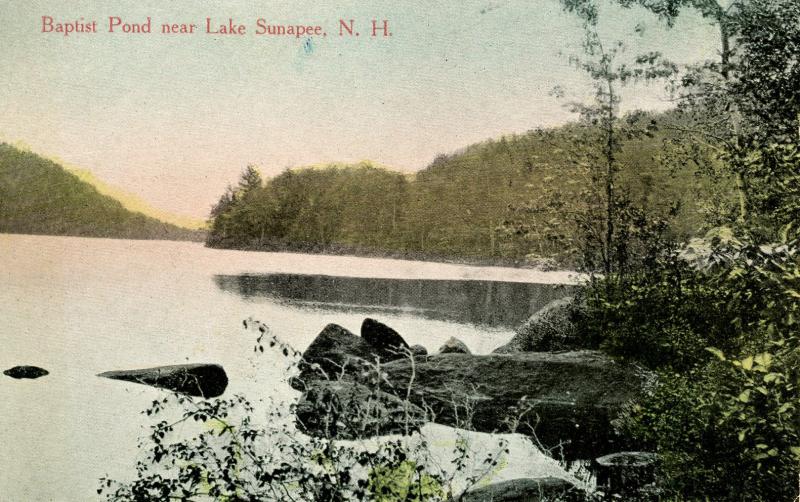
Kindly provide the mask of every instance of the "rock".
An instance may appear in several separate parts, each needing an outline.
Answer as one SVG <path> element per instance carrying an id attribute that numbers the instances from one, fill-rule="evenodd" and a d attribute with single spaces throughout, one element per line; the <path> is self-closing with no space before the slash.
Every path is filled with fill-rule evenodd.
<path id="1" fill-rule="evenodd" d="M 49 372 L 42 368 L 34 366 L 16 366 L 6 370 L 2 373 L 8 376 L 17 379 L 36 379 L 49 374 Z"/>
<path id="2" fill-rule="evenodd" d="M 107 371 L 96 376 L 148 385 L 194 396 L 207 398 L 216 397 L 222 395 L 226 388 L 228 383 L 227 375 L 222 366 L 215 364 L 188 364 L 180 365 L 165 366 L 136 370 Z"/>
<path id="3" fill-rule="evenodd" d="M 491 484 L 487 486 L 473 490 L 462 495 L 458 500 L 462 502 L 523 502 L 546 501 L 581 501 L 586 499 L 585 493 L 568 481 L 559 478 L 548 477 L 535 479 L 527 478 L 522 478 Z"/>
<path id="4" fill-rule="evenodd" d="M 410 347 L 410 350 L 413 356 L 418 357 L 426 356 L 428 353 L 427 349 L 424 346 L 420 345 L 414 345 Z"/>
<path id="5" fill-rule="evenodd" d="M 382 390 L 405 398 L 409 382 L 413 379 L 410 401 L 431 412 L 437 423 L 484 432 L 506 432 L 506 420 L 527 411 L 522 420 L 535 425 L 535 435 L 547 448 L 566 442 L 564 454 L 571 459 L 595 457 L 592 453 L 612 448 L 615 440 L 610 422 L 627 402 L 638 397 L 644 384 L 645 376 L 633 368 L 596 351 L 478 355 L 456 354 L 430 355 L 412 365 L 408 359 L 397 360 L 381 365 L 385 378 Z M 524 425 L 518 432 L 531 433 Z M 463 423 L 466 416 L 471 416 L 469 423 Z"/>
<path id="6" fill-rule="evenodd" d="M 307 434 L 321 437 L 343 439 L 357 439 L 389 434 L 408 433 L 418 430 L 425 421 L 425 414 L 422 409 L 389 393 L 352 382 L 340 381 L 317 381 L 303 394 L 296 408 L 296 417 L 299 428 Z"/>
<path id="7" fill-rule="evenodd" d="M 493 353 L 540 352 L 581 349 L 581 342 L 578 338 L 577 329 L 572 319 L 572 315 L 575 308 L 572 297 L 568 297 L 550 302 L 528 319 L 517 331 L 515 335 L 509 343 L 494 350 Z"/>
<path id="8" fill-rule="evenodd" d="M 366 361 L 372 360 L 373 354 L 373 349 L 366 341 L 337 324 L 328 324 L 319 334 L 309 346 L 303 354 L 303 360 L 300 366 L 301 371 L 300 375 L 290 380 L 290 384 L 297 390 L 303 390 L 307 382 L 318 380 L 333 380 L 342 373 L 343 368 L 352 371 L 357 371 L 363 369 Z"/>
<path id="9" fill-rule="evenodd" d="M 291 386 L 298 390 L 304 390 L 309 383 L 318 380 L 336 380 L 343 374 L 357 373 L 366 369 L 379 357 L 382 362 L 404 357 L 402 354 L 380 353 L 364 339 L 336 324 L 329 324 L 319 334 L 303 354 L 303 360 L 300 366 L 301 373 L 290 380 Z"/>
<path id="10" fill-rule="evenodd" d="M 655 483 L 655 469 L 658 459 L 657 454 L 645 452 L 620 452 L 596 458 L 591 467 L 597 477 L 598 489 L 610 495 L 634 495 L 638 494 L 649 485 Z"/>
<path id="11" fill-rule="evenodd" d="M 467 346 L 463 342 L 459 340 L 454 337 L 451 337 L 441 346 L 438 353 L 441 354 L 471 354 L 471 353 Z"/>
<path id="12" fill-rule="evenodd" d="M 406 341 L 393 329 L 376 320 L 369 318 L 365 318 L 361 327 L 361 338 L 373 347 L 379 355 L 386 355 L 394 359 L 398 353 L 403 356 L 403 351 L 409 347 Z"/>

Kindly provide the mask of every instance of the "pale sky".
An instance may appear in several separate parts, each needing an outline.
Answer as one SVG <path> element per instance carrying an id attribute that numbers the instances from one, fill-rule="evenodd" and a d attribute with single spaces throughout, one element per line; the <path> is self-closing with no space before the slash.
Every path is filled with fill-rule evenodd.
<path id="1" fill-rule="evenodd" d="M 160 209 L 200 218 L 247 164 L 257 164 L 268 177 L 292 166 L 369 159 L 405 172 L 423 168 L 439 153 L 447 153 L 482 140 L 565 122 L 571 118 L 561 101 L 549 95 L 555 85 L 575 96 L 586 96 L 587 80 L 568 64 L 567 55 L 580 53 L 581 30 L 577 18 L 561 12 L 557 0 L 467 0 L 434 2 L 413 0 L 314 1 L 190 0 L 120 0 L 112 1 L 0 0 L 2 67 L 0 74 L 0 140 L 27 143 L 34 151 L 92 171 L 98 178 L 138 195 Z M 687 16 L 669 31 L 644 12 L 608 7 L 602 11 L 604 37 L 625 40 L 631 54 L 658 49 L 677 62 L 685 63 L 714 57 L 718 50 L 716 29 L 694 16 Z M 323 38 L 263 37 L 252 34 L 259 16 L 274 24 L 320 24 L 329 35 Z M 625 91 L 625 108 L 664 109 L 667 105 L 662 86 L 637 85 Z M 58 21 L 97 20 L 100 33 L 64 35 L 41 32 L 43 14 Z M 152 35 L 107 34 L 109 15 L 138 23 L 152 17 Z M 247 26 L 248 34 L 239 37 L 204 34 L 206 17 L 225 24 L 230 17 Z M 160 35 L 161 23 L 197 23 L 200 32 L 193 35 Z M 368 36 L 371 19 L 388 19 L 393 37 L 372 39 Z M 339 19 L 352 19 L 362 37 L 338 37 Z M 643 37 L 632 35 L 639 22 L 646 28 Z"/>

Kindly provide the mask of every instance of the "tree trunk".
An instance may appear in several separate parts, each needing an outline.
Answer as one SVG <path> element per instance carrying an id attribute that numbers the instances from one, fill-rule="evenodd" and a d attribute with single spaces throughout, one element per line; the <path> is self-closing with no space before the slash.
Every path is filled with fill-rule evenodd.
<path id="1" fill-rule="evenodd" d="M 612 83 L 608 80 L 609 102 L 606 129 L 607 136 L 606 153 L 607 168 L 605 184 L 606 194 L 606 233 L 604 259 L 604 271 L 607 276 L 612 272 L 612 260 L 614 233 L 614 168 L 615 170 L 614 139 L 614 91 Z"/>
<path id="2" fill-rule="evenodd" d="M 721 56 L 721 74 L 726 81 L 730 81 L 730 74 L 729 70 L 731 49 L 730 46 L 730 35 L 727 24 L 726 15 L 720 7 L 717 17 L 717 21 L 719 25 L 722 49 Z M 747 220 L 748 214 L 745 174 L 740 171 L 735 173 L 735 180 L 739 209 L 739 213 L 737 219 L 738 223 L 743 224 Z M 741 145 L 740 139 L 742 133 L 740 113 L 735 103 L 731 101 L 730 106 L 731 122 L 734 134 L 735 147 L 738 151 Z"/>

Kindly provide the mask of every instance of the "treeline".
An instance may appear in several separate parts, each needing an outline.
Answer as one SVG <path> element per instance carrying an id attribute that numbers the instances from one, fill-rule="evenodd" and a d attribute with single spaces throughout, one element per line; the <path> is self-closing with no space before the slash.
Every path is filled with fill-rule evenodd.
<path id="1" fill-rule="evenodd" d="M 0 147 L 0 232 L 15 233 L 139 239 L 201 240 L 204 235 L 198 232 L 178 227 L 126 209 L 116 199 L 100 194 L 97 189 L 55 163 L 39 156 L 2 143 Z"/>
<path id="2" fill-rule="evenodd" d="M 293 250 L 315 252 L 354 252 L 406 256 L 520 262 L 554 257 L 569 263 L 576 251 L 569 244 L 571 235 L 579 233 L 572 214 L 585 210 L 587 191 L 596 182 L 573 153 L 577 141 L 592 136 L 591 126 L 576 123 L 554 129 L 532 131 L 475 144 L 453 154 L 438 156 L 428 167 L 414 175 L 405 175 L 366 163 L 287 170 L 275 178 L 263 180 L 252 165 L 245 170 L 237 186 L 229 187 L 213 210 L 208 244 L 213 247 L 267 250 Z M 671 214 L 671 232 L 680 237 L 695 235 L 731 202 L 728 179 L 713 175 L 713 162 L 700 150 L 693 160 L 676 165 L 663 160 L 665 149 L 671 148 L 676 136 L 671 132 L 683 119 L 678 112 L 658 115 L 636 114 L 622 119 L 647 124 L 653 132 L 626 142 L 620 156 L 619 189 L 651 214 Z M 705 174 L 698 174 L 701 163 Z M 525 221 L 524 232 L 518 222 Z"/>

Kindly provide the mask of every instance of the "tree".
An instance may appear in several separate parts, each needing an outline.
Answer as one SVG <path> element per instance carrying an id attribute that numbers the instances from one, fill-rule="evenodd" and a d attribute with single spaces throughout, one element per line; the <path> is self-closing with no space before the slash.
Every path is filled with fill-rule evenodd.
<path id="1" fill-rule="evenodd" d="M 774 150 L 776 144 L 796 143 L 800 134 L 800 70 L 796 56 L 800 47 L 800 7 L 794 0 L 735 0 L 726 3 L 716 0 L 616 0 L 623 7 L 640 6 L 652 12 L 672 28 L 680 15 L 693 13 L 713 22 L 719 29 L 721 47 L 718 60 L 705 62 L 689 68 L 673 87 L 680 107 L 695 117 L 694 123 L 681 129 L 690 141 L 713 145 L 730 173 L 735 177 L 738 200 L 737 222 L 741 228 L 762 226 L 774 209 L 775 197 L 769 197 L 771 203 L 765 204 L 761 190 L 766 186 L 796 180 L 787 169 L 774 170 L 775 164 L 753 162 L 753 152 Z M 564 8 L 594 22 L 597 22 L 598 10 L 595 0 L 561 0 Z"/>
<path id="2" fill-rule="evenodd" d="M 248 165 L 242 173 L 238 185 L 238 192 L 241 196 L 245 197 L 253 191 L 262 187 L 263 185 L 263 180 L 259 171 L 254 165 Z"/>
<path id="3" fill-rule="evenodd" d="M 618 186 L 618 174 L 623 167 L 619 155 L 625 141 L 652 134 L 657 126 L 642 113 L 629 114 L 624 120 L 619 111 L 620 99 L 619 88 L 635 81 L 648 81 L 670 77 L 677 71 L 676 66 L 656 52 L 638 55 L 628 62 L 621 61 L 626 48 L 620 41 L 607 46 L 598 35 L 596 10 L 578 10 L 583 17 L 585 36 L 582 56 L 570 57 L 571 64 L 589 76 L 594 88 L 594 100 L 590 103 L 572 102 L 569 108 L 581 118 L 578 132 L 571 137 L 567 159 L 582 171 L 588 183 L 581 195 L 583 208 L 573 214 L 578 229 L 573 236 L 583 257 L 583 268 L 592 271 L 601 270 L 607 277 L 613 273 L 624 273 L 630 264 L 629 246 L 636 235 L 644 236 L 650 227 L 647 216 L 643 210 L 632 205 L 627 193 Z M 544 200 L 532 206 L 545 205 L 551 210 L 561 211 L 566 206 L 558 193 L 544 193 Z M 555 224 L 548 233 L 558 239 L 570 238 Z M 543 211 L 538 207 L 532 212 Z"/>

